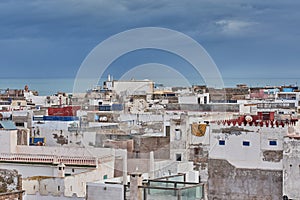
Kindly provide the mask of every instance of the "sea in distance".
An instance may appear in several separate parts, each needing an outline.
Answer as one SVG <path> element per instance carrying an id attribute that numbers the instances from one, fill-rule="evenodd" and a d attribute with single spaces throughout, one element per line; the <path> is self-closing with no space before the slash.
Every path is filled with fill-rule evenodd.
<path id="1" fill-rule="evenodd" d="M 60 92 L 72 93 L 73 89 L 74 82 L 74 78 L 0 78 L 0 90 L 13 89 L 23 89 L 25 85 L 28 85 L 30 90 L 34 90 L 38 91 L 41 96 L 54 94 Z M 293 85 L 293 86 L 297 85 L 300 80 L 300 78 L 240 78 L 223 78 L 224 87 L 236 87 L 237 84 L 246 84 L 250 87 L 272 86 Z M 154 80 L 154 82 L 158 84 L 162 84 L 167 87 L 178 86 L 204 85 L 206 84 L 201 79 L 200 81 L 194 80 L 188 80 L 189 83 L 185 80 L 181 82 L 176 79 L 164 79 L 162 80 Z M 103 84 L 104 79 L 100 79 L 98 86 Z M 91 87 L 86 89 L 90 89 L 97 85 Z"/>

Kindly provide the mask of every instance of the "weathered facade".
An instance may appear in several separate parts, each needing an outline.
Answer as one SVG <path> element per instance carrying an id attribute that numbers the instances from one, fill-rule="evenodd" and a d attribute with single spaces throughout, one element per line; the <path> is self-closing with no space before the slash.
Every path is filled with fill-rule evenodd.
<path id="1" fill-rule="evenodd" d="M 225 200 L 223 199 L 232 200 L 252 200 L 256 199 L 273 200 L 277 200 L 282 199 L 282 170 L 273 170 L 251 169 L 247 169 L 237 168 L 230 164 L 228 161 L 219 159 L 209 159 L 209 166 L 208 170 L 209 174 L 209 179 L 208 184 L 209 192 L 208 196 L 210 200 Z"/>
<path id="2" fill-rule="evenodd" d="M 300 168 L 300 142 L 299 138 L 290 138 L 286 137 L 284 140 L 284 146 L 283 144 L 284 149 L 283 154 L 283 195 L 284 195 L 290 199 L 300 199 L 300 194 L 299 190 L 300 184 L 299 177 L 300 179 L 300 172 L 299 174 Z"/>
<path id="3" fill-rule="evenodd" d="M 287 131 L 287 127 L 269 127 L 265 126 L 261 127 L 248 125 L 240 126 L 223 125 L 211 124 L 212 131 L 210 137 L 210 151 L 208 163 L 208 195 L 209 199 L 218 200 L 225 199 L 238 200 L 242 199 L 245 200 L 262 199 L 273 200 L 282 199 L 283 195 L 283 176 L 282 171 L 283 167 L 283 138 Z"/>
<path id="4" fill-rule="evenodd" d="M 0 200 L 8 200 L 6 199 L 13 200 L 22 200 L 23 195 L 24 191 L 22 189 L 22 181 L 21 177 L 16 170 L 0 169 Z"/>

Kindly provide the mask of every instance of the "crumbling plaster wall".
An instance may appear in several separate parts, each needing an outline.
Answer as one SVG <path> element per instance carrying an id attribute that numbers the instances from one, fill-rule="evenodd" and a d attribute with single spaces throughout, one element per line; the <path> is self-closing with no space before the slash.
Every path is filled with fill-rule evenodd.
<path id="1" fill-rule="evenodd" d="M 283 194 L 287 196 L 290 199 L 300 199 L 300 191 L 299 193 L 300 184 L 300 140 L 296 139 L 285 138 L 284 141 L 283 162 Z"/>
<path id="2" fill-rule="evenodd" d="M 209 182 L 208 187 L 209 195 L 209 199 L 214 200 L 221 200 L 225 199 L 236 200 L 251 200 L 256 199 L 273 200 L 277 200 L 282 199 L 282 179 L 283 179 L 281 170 L 272 170 L 250 169 L 244 169 L 236 168 L 227 161 L 219 159 L 209 159 L 209 166 L 208 170 L 209 176 Z"/>
<path id="3" fill-rule="evenodd" d="M 18 176 L 19 176 L 17 171 L 16 170 L 0 169 L 0 193 L 3 193 L 10 192 L 18 190 L 18 180 L 19 182 Z"/>

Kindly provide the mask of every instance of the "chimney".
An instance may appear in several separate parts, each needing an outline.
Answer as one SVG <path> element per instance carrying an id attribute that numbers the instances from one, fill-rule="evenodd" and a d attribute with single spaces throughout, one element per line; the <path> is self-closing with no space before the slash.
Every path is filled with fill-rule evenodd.
<path id="1" fill-rule="evenodd" d="M 138 189 L 140 188 L 137 187 L 142 186 L 142 173 L 138 172 L 133 172 L 135 173 L 130 174 L 130 200 L 142 200 L 142 190 Z"/>
<path id="2" fill-rule="evenodd" d="M 58 177 L 65 177 L 65 165 L 63 163 L 59 163 L 58 167 L 57 165 L 58 169 Z"/>
<path id="3" fill-rule="evenodd" d="M 149 165 L 150 163 L 149 170 L 149 179 L 154 179 L 154 172 L 155 168 L 154 163 L 154 153 L 152 150 L 150 153 L 150 158 Z"/>
<path id="4" fill-rule="evenodd" d="M 123 157 L 123 185 L 127 185 L 128 184 L 127 175 L 127 151 L 125 151 Z"/>

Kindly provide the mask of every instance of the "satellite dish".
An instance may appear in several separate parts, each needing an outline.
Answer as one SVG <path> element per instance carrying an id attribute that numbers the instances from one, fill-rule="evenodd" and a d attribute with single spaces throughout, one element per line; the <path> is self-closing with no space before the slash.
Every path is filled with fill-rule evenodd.
<path id="1" fill-rule="evenodd" d="M 248 114 L 245 118 L 246 121 L 248 122 L 252 122 L 253 118 L 249 115 Z"/>

